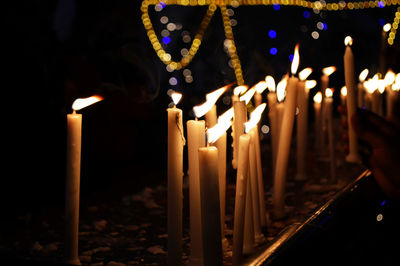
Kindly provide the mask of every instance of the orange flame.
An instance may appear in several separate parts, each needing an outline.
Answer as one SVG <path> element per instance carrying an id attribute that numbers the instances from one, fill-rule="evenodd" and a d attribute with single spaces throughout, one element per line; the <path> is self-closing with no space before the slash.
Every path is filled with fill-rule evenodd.
<path id="1" fill-rule="evenodd" d="M 315 87 L 317 83 L 315 80 L 306 80 L 305 83 L 305 88 L 307 89 L 311 89 Z"/>
<path id="2" fill-rule="evenodd" d="M 294 51 L 294 55 L 291 67 L 291 73 L 294 74 L 296 73 L 298 68 L 300 59 L 299 56 L 299 44 L 296 44 Z"/>
<path id="3" fill-rule="evenodd" d="M 103 97 L 96 95 L 93 96 L 85 98 L 79 98 L 74 101 L 72 105 L 72 109 L 76 111 L 79 110 L 80 110 L 86 107 L 102 100 L 103 100 Z"/>
<path id="4" fill-rule="evenodd" d="M 384 78 L 385 87 L 386 86 L 392 85 L 395 82 L 396 76 L 394 72 L 390 69 L 389 69 L 386 74 Z"/>
<path id="5" fill-rule="evenodd" d="M 174 103 L 174 105 L 177 105 L 182 97 L 182 94 L 177 92 L 173 92 L 172 94 L 171 92 L 171 97 Z"/>
<path id="6" fill-rule="evenodd" d="M 240 85 L 240 86 L 235 87 L 233 93 L 235 94 L 233 95 L 239 96 L 239 95 L 244 93 L 246 90 L 247 92 L 248 86 L 244 85 Z"/>
<path id="7" fill-rule="evenodd" d="M 331 98 L 333 95 L 333 90 L 331 88 L 327 88 L 325 91 L 325 96 Z"/>
<path id="8" fill-rule="evenodd" d="M 302 81 L 306 80 L 308 77 L 312 72 L 313 71 L 312 68 L 307 68 L 303 69 L 303 70 L 299 72 L 299 79 Z"/>
<path id="9" fill-rule="evenodd" d="M 218 121 L 216 125 L 214 127 L 207 129 L 207 137 L 208 143 L 212 144 L 213 143 L 217 141 L 223 134 L 225 132 L 228 130 L 232 123 L 231 121 L 233 117 L 234 113 L 233 108 L 230 108 L 230 109 L 220 116 L 218 117 Z"/>
<path id="10" fill-rule="evenodd" d="M 261 94 L 267 87 L 267 83 L 265 81 L 261 81 L 257 83 L 254 87 L 257 93 Z"/>
<path id="11" fill-rule="evenodd" d="M 193 107 L 193 110 L 197 118 L 198 117 L 199 118 L 203 116 L 213 107 L 220 96 L 225 92 L 228 87 L 229 86 L 225 86 L 221 88 L 214 91 L 210 93 L 206 94 L 206 102 L 203 103 L 203 104 Z"/>
<path id="12" fill-rule="evenodd" d="M 252 88 L 248 90 L 244 95 L 239 98 L 241 102 L 242 101 L 246 101 L 245 102 L 247 105 L 251 99 L 254 95 L 255 94 L 255 90 L 256 89 Z"/>
<path id="13" fill-rule="evenodd" d="M 321 92 L 317 92 L 317 93 L 313 98 L 314 102 L 317 103 L 321 103 L 322 101 L 322 93 Z"/>
<path id="14" fill-rule="evenodd" d="M 267 86 L 270 92 L 274 92 L 276 91 L 276 87 L 274 78 L 272 76 L 268 75 L 269 76 L 266 76 L 265 80 L 267 84 Z"/>
<path id="15" fill-rule="evenodd" d="M 351 36 L 346 36 L 344 40 L 345 45 L 347 46 L 351 46 L 353 44 L 353 40 Z"/>
<path id="16" fill-rule="evenodd" d="M 390 31 L 391 29 L 391 24 L 389 23 L 385 24 L 383 27 L 383 31 L 386 32 Z"/>
<path id="17" fill-rule="evenodd" d="M 266 106 L 266 103 L 264 103 L 255 108 L 254 110 L 250 115 L 250 119 L 248 122 L 244 123 L 245 127 L 245 132 L 248 133 L 251 129 L 257 125 L 261 118 L 261 114 L 262 114 Z"/>
<path id="18" fill-rule="evenodd" d="M 347 95 L 347 88 L 348 87 L 344 86 L 340 89 L 342 90 L 340 91 L 342 96 L 346 97 Z"/>
<path id="19" fill-rule="evenodd" d="M 322 71 L 324 75 L 329 76 L 336 71 L 336 67 L 335 66 L 332 66 L 324 68 L 323 67 Z"/>
<path id="20" fill-rule="evenodd" d="M 280 103 L 281 102 L 284 100 L 286 93 L 287 77 L 286 75 L 282 80 L 278 83 L 276 91 L 277 95 L 277 99 Z"/>
<path id="21" fill-rule="evenodd" d="M 360 73 L 359 78 L 360 82 L 364 82 L 367 76 L 368 76 L 369 70 L 367 69 L 365 69 Z"/>

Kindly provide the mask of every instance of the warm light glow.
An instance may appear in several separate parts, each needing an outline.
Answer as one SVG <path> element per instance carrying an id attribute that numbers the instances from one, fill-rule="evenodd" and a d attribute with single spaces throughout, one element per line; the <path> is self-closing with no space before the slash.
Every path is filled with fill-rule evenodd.
<path id="1" fill-rule="evenodd" d="M 294 74 L 296 73 L 298 68 L 300 59 L 299 56 L 299 44 L 296 44 L 294 51 L 294 55 L 291 67 L 291 73 Z"/>
<path id="2" fill-rule="evenodd" d="M 340 89 L 342 90 L 340 91 L 342 96 L 346 97 L 347 95 L 347 88 L 348 87 L 344 86 Z"/>
<path id="3" fill-rule="evenodd" d="M 385 80 L 383 79 L 379 79 L 378 82 L 378 90 L 381 94 L 384 93 L 386 85 Z"/>
<path id="4" fill-rule="evenodd" d="M 269 92 L 274 92 L 276 91 L 276 87 L 274 78 L 272 76 L 268 75 L 267 77 L 266 75 L 265 81 L 266 81 Z"/>
<path id="5" fill-rule="evenodd" d="M 327 88 L 325 91 L 325 96 L 328 97 L 332 97 L 333 95 L 333 90 L 331 88 Z"/>
<path id="6" fill-rule="evenodd" d="M 307 68 L 303 69 L 303 70 L 299 72 L 299 79 L 303 81 L 307 79 L 308 77 L 312 72 L 313 71 L 312 68 Z"/>
<path id="7" fill-rule="evenodd" d="M 267 83 L 265 81 L 261 81 L 257 83 L 254 87 L 257 93 L 261 94 L 267 87 Z"/>
<path id="8" fill-rule="evenodd" d="M 321 103 L 322 101 L 322 93 L 321 92 L 317 92 L 317 93 L 313 98 L 314 102 L 317 103 Z"/>
<path id="9" fill-rule="evenodd" d="M 276 91 L 277 91 L 277 100 L 280 102 L 282 102 L 284 99 L 286 95 L 287 76 L 286 76 L 278 83 Z"/>
<path id="10" fill-rule="evenodd" d="M 262 114 L 266 106 L 266 103 L 264 103 L 255 108 L 254 111 L 250 114 L 250 118 L 248 122 L 244 123 L 245 127 L 245 132 L 248 133 L 251 129 L 257 125 L 261 118 L 261 114 Z"/>
<path id="11" fill-rule="evenodd" d="M 364 82 L 364 86 L 367 92 L 371 94 L 377 89 L 379 80 L 377 73 L 373 78 L 368 80 Z"/>
<path id="12" fill-rule="evenodd" d="M 305 88 L 307 89 L 311 89 L 315 87 L 317 83 L 315 80 L 306 80 L 305 83 Z"/>
<path id="13" fill-rule="evenodd" d="M 351 46 L 353 44 L 353 40 L 352 37 L 348 36 L 346 36 L 344 40 L 345 45 L 347 46 Z"/>
<path id="14" fill-rule="evenodd" d="M 246 101 L 245 102 L 247 105 L 251 99 L 254 95 L 255 94 L 255 90 L 256 89 L 252 88 L 248 90 L 244 95 L 239 98 L 241 102 L 242 101 Z"/>
<path id="15" fill-rule="evenodd" d="M 384 78 L 385 87 L 386 86 L 392 85 L 395 81 L 396 77 L 395 73 L 391 70 L 389 69 Z"/>
<path id="16" fill-rule="evenodd" d="M 223 121 L 230 120 L 232 119 L 234 115 L 234 110 L 232 106 L 231 108 L 226 111 L 221 115 L 218 118 L 218 122 Z"/>
<path id="17" fill-rule="evenodd" d="M 193 107 L 193 110 L 197 118 L 199 118 L 203 116 L 213 107 L 220 96 L 225 92 L 228 87 L 229 86 L 225 86 L 221 88 L 214 91 L 210 93 L 206 94 L 206 102 L 203 103 L 203 104 Z"/>
<path id="18" fill-rule="evenodd" d="M 72 109 L 76 111 L 79 110 L 80 110 L 86 107 L 102 100 L 103 100 L 103 97 L 96 95 L 93 96 L 85 98 L 79 98 L 74 101 L 72 105 Z"/>
<path id="19" fill-rule="evenodd" d="M 233 93 L 235 94 L 233 95 L 239 96 L 239 95 L 244 93 L 246 90 L 247 92 L 248 86 L 244 85 L 240 85 L 240 86 L 235 87 Z"/>
<path id="20" fill-rule="evenodd" d="M 385 24 L 383 27 L 383 31 L 386 32 L 390 31 L 391 29 L 391 24 L 389 23 Z"/>
<path id="21" fill-rule="evenodd" d="M 207 129 L 207 142 L 211 144 L 217 141 L 227 130 L 231 125 L 231 120 L 222 120 L 218 119 L 218 123 L 214 126 L 211 128 Z"/>
<path id="22" fill-rule="evenodd" d="M 327 76 L 329 76 L 336 71 L 336 67 L 334 66 L 329 66 L 331 67 L 326 67 L 322 69 L 323 74 Z"/>
<path id="23" fill-rule="evenodd" d="M 360 74 L 359 76 L 359 80 L 360 82 L 364 82 L 366 78 L 368 75 L 369 71 L 368 69 L 364 69 Z"/>
<path id="24" fill-rule="evenodd" d="M 174 103 L 174 105 L 177 105 L 182 97 L 182 94 L 177 92 L 173 92 L 171 95 L 171 97 Z"/>

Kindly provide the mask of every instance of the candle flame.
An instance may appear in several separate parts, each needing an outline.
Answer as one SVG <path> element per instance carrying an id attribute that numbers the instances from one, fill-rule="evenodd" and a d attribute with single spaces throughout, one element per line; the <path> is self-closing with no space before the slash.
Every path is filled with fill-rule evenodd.
<path id="1" fill-rule="evenodd" d="M 287 76 L 285 76 L 278 84 L 276 90 L 277 96 L 277 100 L 280 102 L 282 102 L 284 99 L 286 95 Z"/>
<path id="2" fill-rule="evenodd" d="M 317 92 L 315 96 L 313 97 L 313 101 L 316 103 L 321 103 L 322 101 L 322 94 L 321 92 Z"/>
<path id="3" fill-rule="evenodd" d="M 347 88 L 348 87 L 344 86 L 340 89 L 342 90 L 340 91 L 342 96 L 346 97 L 347 95 Z"/>
<path id="4" fill-rule="evenodd" d="M 315 87 L 317 83 L 315 80 L 306 80 L 305 83 L 305 88 L 307 89 L 311 89 Z"/>
<path id="5" fill-rule="evenodd" d="M 252 88 L 248 90 L 244 95 L 239 98 L 241 102 L 242 101 L 246 101 L 245 102 L 247 105 L 251 99 L 254 95 L 255 94 L 255 90 L 256 89 Z"/>
<path id="6" fill-rule="evenodd" d="M 261 116 L 266 106 L 266 103 L 264 103 L 255 108 L 254 111 L 250 114 L 250 118 L 248 122 L 244 123 L 245 127 L 245 132 L 248 133 L 251 129 L 257 125 L 261 118 Z"/>
<path id="7" fill-rule="evenodd" d="M 351 36 L 346 36 L 344 40 L 345 45 L 347 46 L 351 46 L 353 44 L 353 40 Z"/>
<path id="8" fill-rule="evenodd" d="M 207 137 L 208 143 L 212 144 L 213 143 L 215 142 L 228 130 L 232 123 L 231 121 L 234 115 L 234 111 L 232 107 L 220 116 L 218 117 L 218 121 L 216 125 L 211 128 L 207 129 Z"/>
<path id="9" fill-rule="evenodd" d="M 261 94 L 267 87 L 267 83 L 265 81 L 261 81 L 257 83 L 254 87 L 257 93 Z"/>
<path id="10" fill-rule="evenodd" d="M 325 91 L 325 96 L 330 98 L 331 97 L 333 96 L 333 90 L 331 88 L 327 88 Z"/>
<path id="11" fill-rule="evenodd" d="M 386 74 L 384 78 L 385 87 L 386 86 L 392 85 L 395 82 L 396 76 L 394 72 L 390 69 L 389 69 Z"/>
<path id="12" fill-rule="evenodd" d="M 202 103 L 204 104 L 198 105 L 193 107 L 193 110 L 197 118 L 199 118 L 205 115 L 215 104 L 218 99 L 226 90 L 229 86 L 229 85 L 218 89 L 210 93 L 206 94 L 206 102 Z"/>
<path id="13" fill-rule="evenodd" d="M 267 77 L 266 75 L 265 81 L 266 81 L 269 92 L 274 92 L 276 91 L 276 87 L 274 78 L 272 76 L 268 75 Z"/>
<path id="14" fill-rule="evenodd" d="M 385 80 L 383 79 L 379 79 L 378 82 L 378 90 L 381 94 L 384 93 L 386 85 Z"/>
<path id="15" fill-rule="evenodd" d="M 246 90 L 247 92 L 248 86 L 244 85 L 240 85 L 240 86 L 235 87 L 233 93 L 235 94 L 233 95 L 239 96 L 239 95 L 244 93 Z"/>
<path id="16" fill-rule="evenodd" d="M 367 76 L 368 76 L 369 70 L 367 69 L 365 69 L 360 73 L 359 78 L 360 82 L 364 82 Z"/>
<path id="17" fill-rule="evenodd" d="M 178 92 L 172 92 L 174 93 L 170 93 L 172 94 L 170 95 L 174 103 L 174 105 L 177 105 L 182 97 L 182 94 Z"/>
<path id="18" fill-rule="evenodd" d="M 322 69 L 323 74 L 327 76 L 329 76 L 336 71 L 336 67 L 334 66 L 329 66 L 331 67 L 326 67 Z"/>
<path id="19" fill-rule="evenodd" d="M 103 100 L 103 97 L 96 95 L 93 96 L 85 98 L 79 98 L 74 101 L 72 105 L 72 109 L 76 111 L 79 110 L 80 110 L 86 107 L 102 100 Z"/>
<path id="20" fill-rule="evenodd" d="M 364 82 L 364 86 L 367 92 L 371 94 L 374 93 L 374 92 L 377 88 L 378 87 L 378 83 L 379 79 L 377 73 L 373 78 L 368 80 Z"/>
<path id="21" fill-rule="evenodd" d="M 299 58 L 299 44 L 296 44 L 294 51 L 294 55 L 291 67 L 291 73 L 294 75 L 297 71 L 299 64 L 300 59 Z"/>
<path id="22" fill-rule="evenodd" d="M 391 29 L 391 24 L 389 23 L 385 24 L 383 27 L 383 31 L 386 32 L 390 31 Z"/>
<path id="23" fill-rule="evenodd" d="M 303 69 L 303 70 L 299 72 L 299 79 L 302 81 L 306 80 L 308 77 L 312 72 L 313 71 L 312 68 L 307 68 Z"/>

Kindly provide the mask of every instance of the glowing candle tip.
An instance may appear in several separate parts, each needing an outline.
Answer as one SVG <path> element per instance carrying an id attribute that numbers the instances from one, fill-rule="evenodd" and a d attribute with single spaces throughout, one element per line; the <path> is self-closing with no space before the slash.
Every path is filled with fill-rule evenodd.
<path id="1" fill-rule="evenodd" d="M 72 105 L 72 109 L 75 111 L 80 110 L 86 107 L 102 100 L 103 100 L 103 97 L 98 95 L 95 95 L 90 97 L 84 98 L 79 98 L 74 101 Z"/>

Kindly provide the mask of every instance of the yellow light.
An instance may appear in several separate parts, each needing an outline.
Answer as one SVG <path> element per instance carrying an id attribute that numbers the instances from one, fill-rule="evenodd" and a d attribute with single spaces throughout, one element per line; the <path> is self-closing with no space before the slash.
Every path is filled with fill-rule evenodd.
<path id="1" fill-rule="evenodd" d="M 334 66 L 329 66 L 331 67 L 326 67 L 322 69 L 323 74 L 327 76 L 329 76 L 336 71 L 336 67 Z"/>
<path id="2" fill-rule="evenodd" d="M 368 69 L 364 69 L 360 74 L 359 77 L 359 81 L 361 82 L 365 81 L 365 80 L 368 75 L 369 71 Z"/>
<path id="3" fill-rule="evenodd" d="M 257 93 L 261 94 L 267 87 L 267 83 L 265 81 L 261 81 L 257 83 L 254 87 Z"/>
<path id="4" fill-rule="evenodd" d="M 351 46 L 353 44 L 353 40 L 351 36 L 346 36 L 344 40 L 345 45 L 347 46 Z"/>
<path id="5" fill-rule="evenodd" d="M 240 101 L 245 101 L 246 104 L 248 104 L 253 96 L 254 96 L 255 92 L 255 90 L 256 89 L 252 88 L 248 90 L 244 95 L 240 97 Z"/>
<path id="6" fill-rule="evenodd" d="M 286 93 L 287 77 L 286 75 L 282 80 L 278 83 L 276 91 L 277 95 L 277 99 L 280 103 L 281 102 L 284 100 Z"/>
<path id="7" fill-rule="evenodd" d="M 305 83 L 305 88 L 307 89 L 311 89 L 315 87 L 317 83 L 315 80 L 306 80 Z"/>
<path id="8" fill-rule="evenodd" d="M 313 101 L 316 103 L 321 103 L 322 101 L 322 94 L 321 92 L 317 92 L 313 98 Z"/>
<path id="9" fill-rule="evenodd" d="M 303 70 L 299 72 L 299 79 L 303 81 L 307 79 L 308 77 L 312 72 L 313 71 L 312 68 L 307 68 L 303 69 Z"/>
<path id="10" fill-rule="evenodd" d="M 102 100 L 103 100 L 103 97 L 96 95 L 93 96 L 85 98 L 79 98 L 74 101 L 72 105 L 72 109 L 76 111 L 79 110 L 80 110 L 86 107 Z"/>
<path id="11" fill-rule="evenodd" d="M 340 89 L 342 90 L 340 91 L 342 96 L 345 96 L 343 97 L 347 96 L 347 88 L 348 87 L 344 86 Z"/>
<path id="12" fill-rule="evenodd" d="M 265 78 L 267 84 L 268 90 L 271 92 L 275 92 L 276 88 L 275 81 L 273 77 L 269 75 Z"/>
<path id="13" fill-rule="evenodd" d="M 294 74 L 296 73 L 298 68 L 300 59 L 299 58 L 299 44 L 296 44 L 294 51 L 294 55 L 291 67 L 291 73 Z"/>
<path id="14" fill-rule="evenodd" d="M 244 123 L 245 127 L 245 132 L 248 133 L 251 129 L 257 125 L 261 118 L 261 115 L 264 110 L 266 106 L 266 103 L 263 103 L 256 108 L 254 110 L 250 115 L 250 119 L 248 122 Z"/>
<path id="15" fill-rule="evenodd" d="M 325 91 L 325 96 L 328 97 L 332 97 L 333 95 L 333 90 L 331 88 L 327 88 Z"/>
<path id="16" fill-rule="evenodd" d="M 173 92 L 171 95 L 171 97 L 174 103 L 174 105 L 177 105 L 182 97 L 182 94 L 177 92 Z"/>
<path id="17" fill-rule="evenodd" d="M 385 24 L 383 27 L 383 31 L 388 32 L 391 28 L 391 24 L 389 23 Z"/>

